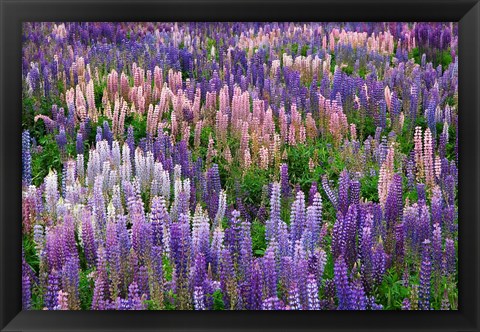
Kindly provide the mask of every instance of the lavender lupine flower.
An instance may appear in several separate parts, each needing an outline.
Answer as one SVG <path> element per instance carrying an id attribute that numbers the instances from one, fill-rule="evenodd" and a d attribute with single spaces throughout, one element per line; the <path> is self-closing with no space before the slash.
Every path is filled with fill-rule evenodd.
<path id="1" fill-rule="evenodd" d="M 85 208 L 82 214 L 82 238 L 83 250 L 85 254 L 85 258 L 88 266 L 94 266 L 96 258 L 97 252 L 95 241 L 95 237 L 92 224 L 91 218 L 92 216 L 89 210 Z"/>
<path id="2" fill-rule="evenodd" d="M 325 175 L 323 176 L 322 177 L 322 186 L 327 196 L 334 207 L 336 210 L 338 206 L 337 200 L 337 197 L 333 190 L 331 188 L 327 177 Z"/>
<path id="3" fill-rule="evenodd" d="M 290 220 L 290 238 L 292 245 L 296 243 L 295 242 L 300 240 L 302 235 L 305 228 L 306 215 L 305 210 L 305 199 L 303 191 L 299 191 L 296 196 L 296 199 L 292 205 Z"/>
<path id="4" fill-rule="evenodd" d="M 32 173 L 31 165 L 32 161 L 31 152 L 31 139 L 30 134 L 28 130 L 24 130 L 22 134 L 22 180 L 23 184 L 27 186 L 31 185 L 32 181 L 32 176 L 31 171 Z"/>
<path id="5" fill-rule="evenodd" d="M 318 289 L 317 282 L 314 275 L 310 274 L 307 281 L 307 294 L 308 306 L 308 310 L 320 310 L 320 304 L 318 294 Z"/>
<path id="6" fill-rule="evenodd" d="M 432 257 L 431 255 L 432 261 L 432 270 L 435 276 L 439 277 L 442 271 L 442 257 L 443 259 L 442 250 L 442 234 L 441 229 L 438 223 L 433 224 L 433 234 L 431 238 L 432 244 Z"/>
<path id="7" fill-rule="evenodd" d="M 168 221 L 168 212 L 165 205 L 165 200 L 161 197 L 157 197 L 152 198 L 150 219 L 152 231 L 152 244 L 155 246 L 162 246 L 163 238 L 163 230 L 165 225 Z"/>
<path id="8" fill-rule="evenodd" d="M 142 300 L 138 286 L 135 282 L 132 282 L 128 288 L 128 298 L 132 310 L 145 310 L 145 306 Z"/>
<path id="9" fill-rule="evenodd" d="M 430 310 L 431 283 L 431 276 L 432 270 L 431 266 L 430 249 L 430 240 L 426 239 L 423 243 L 422 263 L 420 269 L 420 278 L 419 295 L 418 306 L 420 310 Z"/>
<path id="10" fill-rule="evenodd" d="M 289 309 L 292 310 L 302 310 L 302 306 L 301 305 L 299 291 L 297 286 L 296 285 L 292 285 L 288 293 L 288 301 Z"/>
<path id="11" fill-rule="evenodd" d="M 285 307 L 283 303 L 279 298 L 275 296 L 276 297 L 271 297 L 264 300 L 262 304 L 262 310 L 285 310 Z"/>
<path id="12" fill-rule="evenodd" d="M 411 310 L 411 306 L 410 301 L 408 298 L 405 298 L 402 302 L 402 310 Z"/>
<path id="13" fill-rule="evenodd" d="M 266 222 L 266 232 L 265 236 L 267 241 L 271 241 L 278 237 L 278 224 L 280 220 L 280 212 L 281 208 L 280 199 L 281 198 L 280 193 L 280 184 L 276 181 L 272 186 L 270 204 L 271 213 L 270 211 L 270 218 Z"/>
<path id="14" fill-rule="evenodd" d="M 194 290 L 194 294 L 193 296 L 194 302 L 194 306 L 195 310 L 203 310 L 207 309 L 205 307 L 204 295 L 203 288 L 200 286 L 196 286 Z"/>

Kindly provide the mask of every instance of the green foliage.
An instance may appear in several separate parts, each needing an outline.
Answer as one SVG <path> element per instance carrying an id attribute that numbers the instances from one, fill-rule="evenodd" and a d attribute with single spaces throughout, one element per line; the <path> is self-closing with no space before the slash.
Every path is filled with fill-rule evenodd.
<path id="1" fill-rule="evenodd" d="M 297 43 L 293 43 L 291 47 L 291 50 L 294 55 L 296 55 L 298 52 L 298 45 Z"/>
<path id="2" fill-rule="evenodd" d="M 241 186 L 242 192 L 246 194 L 244 201 L 244 203 L 249 204 L 255 204 L 256 206 L 260 206 L 262 197 L 263 186 L 269 184 L 269 170 L 263 170 L 253 167 L 247 171 L 244 176 L 240 186 Z"/>
<path id="3" fill-rule="evenodd" d="M 33 176 L 32 181 L 34 185 L 38 187 L 43 181 L 43 180 L 48 174 L 50 170 L 56 170 L 58 175 L 61 173 L 62 165 L 60 152 L 55 139 L 52 134 L 49 134 L 39 138 L 38 144 L 42 146 L 42 152 L 32 154 L 32 172 Z"/>
<path id="4" fill-rule="evenodd" d="M 419 50 L 418 47 L 415 47 L 414 49 L 413 47 L 409 54 L 409 57 L 410 59 L 413 58 L 415 63 L 420 65 L 421 63 L 421 55 Z"/>
<path id="5" fill-rule="evenodd" d="M 40 263 L 39 258 L 36 252 L 35 244 L 30 236 L 23 236 L 22 246 L 26 263 L 30 266 L 35 273 L 38 274 L 39 270 L 39 265 Z"/>
<path id="6" fill-rule="evenodd" d="M 378 192 L 378 179 L 379 179 L 378 175 L 374 175 L 376 176 L 367 176 L 360 178 L 361 197 L 366 199 L 370 201 L 377 202 L 379 201 Z"/>
<path id="7" fill-rule="evenodd" d="M 216 290 L 213 294 L 213 310 L 224 310 L 225 308 L 225 304 L 224 304 L 222 292 L 220 290 Z"/>
<path id="8" fill-rule="evenodd" d="M 402 306 L 402 301 L 409 296 L 409 289 L 403 285 L 403 282 L 396 272 L 395 273 L 393 269 L 389 269 L 385 275 L 382 284 L 378 287 L 377 292 L 377 298 L 379 302 L 383 304 L 385 310 L 400 310 Z"/>
<path id="9" fill-rule="evenodd" d="M 80 270 L 79 281 L 79 296 L 82 310 L 90 310 L 92 302 L 94 286 L 94 279 L 89 276 L 92 272 L 91 268 L 86 270 Z"/>
<path id="10" fill-rule="evenodd" d="M 263 256 L 264 253 L 266 249 L 265 229 L 265 225 L 261 223 L 257 220 L 254 220 L 251 225 L 252 247 L 254 255 L 259 256 Z"/>
<path id="11" fill-rule="evenodd" d="M 307 52 L 309 48 L 309 46 L 305 44 L 305 45 L 302 46 L 301 51 L 301 55 L 303 56 L 307 56 Z"/>
<path id="12" fill-rule="evenodd" d="M 163 269 L 166 281 L 170 281 L 172 280 L 173 266 L 168 257 L 166 256 L 164 256 L 162 260 L 163 265 Z"/>

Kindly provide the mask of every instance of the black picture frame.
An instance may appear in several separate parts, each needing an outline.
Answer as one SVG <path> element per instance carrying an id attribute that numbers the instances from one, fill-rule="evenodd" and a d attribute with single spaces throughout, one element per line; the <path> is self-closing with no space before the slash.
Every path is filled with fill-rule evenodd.
<path id="1" fill-rule="evenodd" d="M 1 49 L 0 174 L 1 251 L 0 256 L 0 326 L 3 331 L 155 331 L 205 331 L 276 330 L 317 330 L 367 331 L 376 330 L 415 331 L 425 330 L 448 331 L 479 331 L 480 291 L 479 255 L 480 171 L 480 16 L 480 3 L 476 0 L 363 1 L 345 0 L 310 1 L 264 0 L 204 0 L 118 1 L 0 0 Z M 228 312 L 144 311 L 140 312 L 46 311 L 21 311 L 21 61 L 21 24 L 25 21 L 153 21 L 159 21 L 455 21 L 459 22 L 459 221 L 459 311 L 355 312 L 351 311 L 305 312 L 263 312 L 258 311 Z"/>

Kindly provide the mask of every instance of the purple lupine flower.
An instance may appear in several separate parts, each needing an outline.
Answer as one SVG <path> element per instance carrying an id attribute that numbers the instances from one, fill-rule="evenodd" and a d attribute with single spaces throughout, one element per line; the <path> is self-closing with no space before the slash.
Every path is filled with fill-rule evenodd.
<path id="1" fill-rule="evenodd" d="M 252 270 L 250 282 L 250 292 L 251 290 L 249 302 L 247 304 L 247 309 L 252 310 L 260 310 L 262 305 L 263 293 L 262 280 L 261 276 L 261 272 L 258 259 L 252 263 Z"/>
<path id="2" fill-rule="evenodd" d="M 338 205 L 337 207 L 340 212 L 345 215 L 347 212 L 349 206 L 350 198 L 349 200 L 350 186 L 350 179 L 349 174 L 347 170 L 345 170 L 341 172 L 339 180 L 338 199 Z"/>
<path id="3" fill-rule="evenodd" d="M 277 276 L 275 256 L 273 248 L 269 247 L 266 252 L 262 260 L 263 279 L 267 292 L 267 296 L 271 297 L 275 297 L 277 294 Z"/>
<path id="4" fill-rule="evenodd" d="M 27 186 L 31 185 L 32 181 L 32 176 L 31 172 L 32 172 L 31 166 L 32 161 L 31 154 L 31 139 L 30 134 L 28 130 L 24 130 L 22 134 L 22 180 L 23 184 Z"/>
<path id="5" fill-rule="evenodd" d="M 380 239 L 373 249 L 372 260 L 372 272 L 373 280 L 378 286 L 382 281 L 385 273 L 386 267 L 386 258 L 387 260 L 386 254 L 383 247 L 383 242 L 380 237 Z"/>
<path id="6" fill-rule="evenodd" d="M 31 270 L 30 266 L 26 263 L 24 253 L 22 248 L 22 310 L 29 310 L 31 307 L 31 289 L 32 281 L 30 277 L 31 271 L 29 270 Z"/>
<path id="7" fill-rule="evenodd" d="M 62 125 L 59 130 L 59 134 L 56 135 L 56 141 L 60 151 L 64 152 L 67 143 L 67 139 L 65 129 Z"/>
<path id="8" fill-rule="evenodd" d="M 289 199 L 291 194 L 291 190 L 289 180 L 288 169 L 288 165 L 284 163 L 280 167 L 281 188 L 282 198 L 286 200 L 287 199 Z"/>
<path id="9" fill-rule="evenodd" d="M 455 273 L 456 269 L 456 254 L 455 245 L 453 240 L 449 238 L 448 237 L 445 241 L 445 245 L 444 258 L 443 260 L 444 264 L 444 268 L 445 274 L 451 276 Z"/>
<path id="10" fill-rule="evenodd" d="M 310 188 L 309 193 L 308 200 L 308 204 L 311 205 L 313 204 L 314 197 L 318 192 L 318 186 L 316 181 L 313 181 Z"/>
<path id="11" fill-rule="evenodd" d="M 49 310 L 54 310 L 54 308 L 58 306 L 58 299 L 57 295 L 59 290 L 60 290 L 59 286 L 60 278 L 58 273 L 56 270 L 52 270 L 49 274 L 48 276 L 45 295 L 44 296 L 44 307 L 48 309 Z"/>
<path id="12" fill-rule="evenodd" d="M 343 256 L 339 256 L 335 262 L 334 271 L 334 277 L 338 302 L 338 310 L 349 310 L 351 301 L 351 287 L 348 278 L 347 271 L 347 267 L 343 258 Z"/>
<path id="13" fill-rule="evenodd" d="M 418 305 L 420 310 L 430 310 L 431 281 L 431 275 L 432 271 L 430 253 L 430 240 L 426 239 L 423 243 L 422 263 L 420 269 L 420 277 L 419 296 Z"/>
<path id="14" fill-rule="evenodd" d="M 366 310 L 367 306 L 367 300 L 364 289 L 360 280 L 356 280 L 353 284 L 351 291 L 351 309 L 354 310 Z"/>
<path id="15" fill-rule="evenodd" d="M 77 154 L 83 154 L 84 152 L 84 146 L 83 137 L 81 132 L 78 132 L 76 138 L 76 150 Z"/>
<path id="16" fill-rule="evenodd" d="M 69 309 L 79 309 L 80 302 L 79 295 L 79 270 L 80 268 L 78 258 L 71 256 L 66 261 L 63 267 L 62 276 L 62 289 L 68 293 L 68 301 Z"/>

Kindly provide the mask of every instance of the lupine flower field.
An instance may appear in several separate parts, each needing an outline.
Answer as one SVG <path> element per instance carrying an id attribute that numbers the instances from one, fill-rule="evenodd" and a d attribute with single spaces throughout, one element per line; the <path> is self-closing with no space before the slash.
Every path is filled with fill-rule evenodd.
<path id="1" fill-rule="evenodd" d="M 22 291 L 24 310 L 458 310 L 457 272 L 458 100 L 458 26 L 454 23 L 27 23 L 23 24 L 22 162 Z"/>

